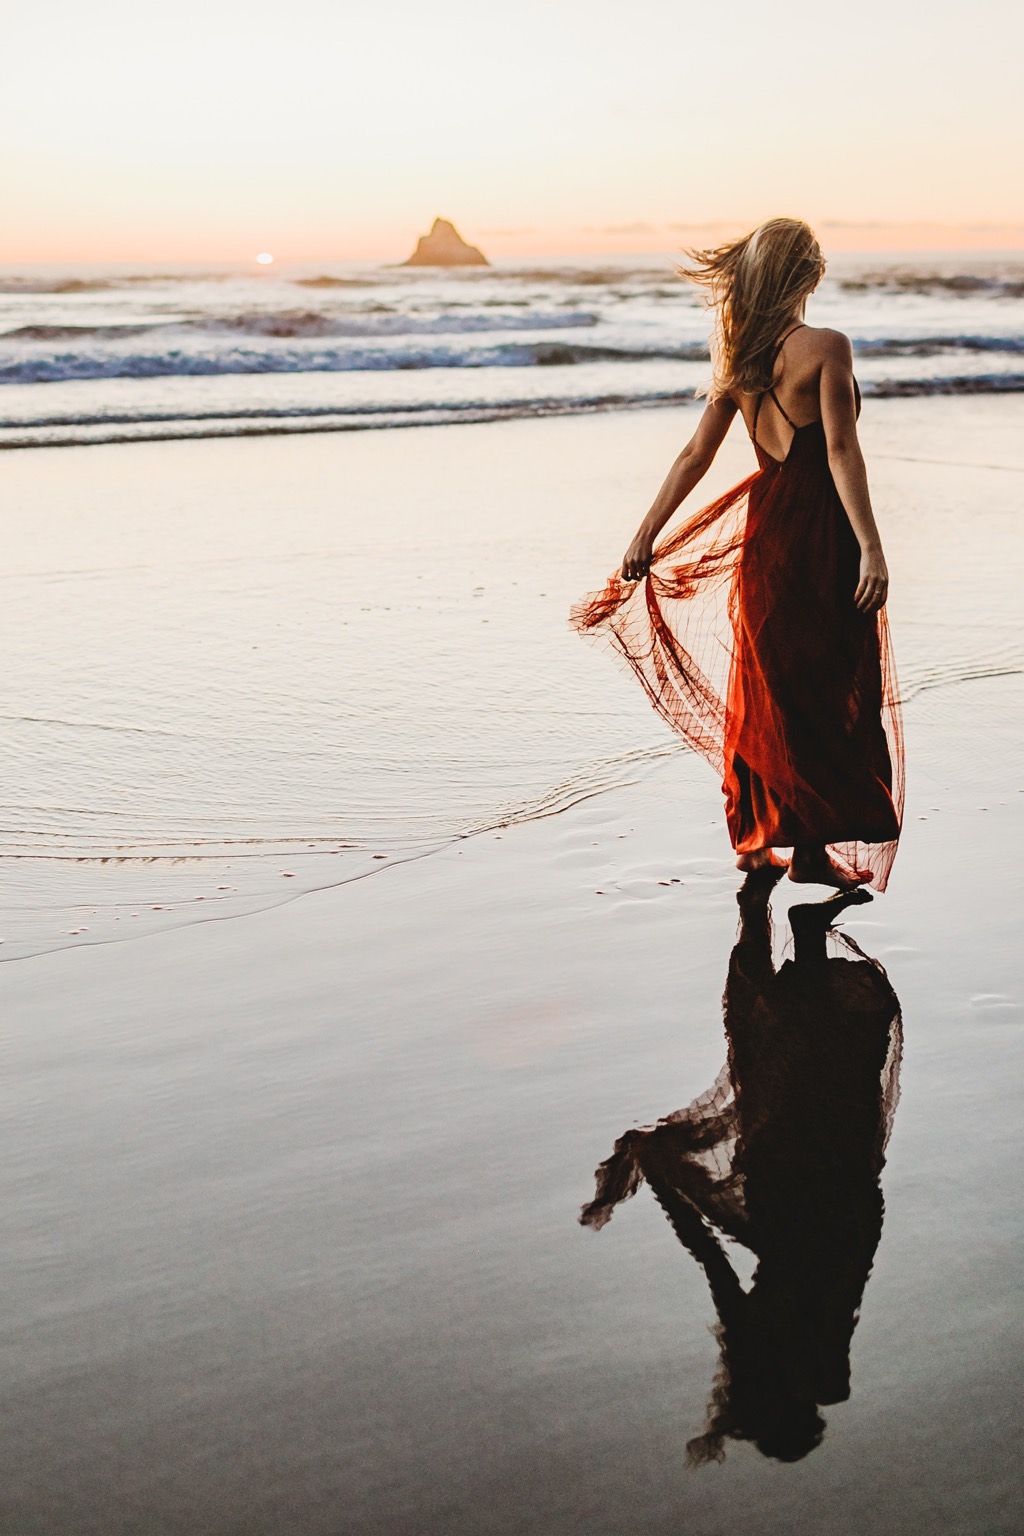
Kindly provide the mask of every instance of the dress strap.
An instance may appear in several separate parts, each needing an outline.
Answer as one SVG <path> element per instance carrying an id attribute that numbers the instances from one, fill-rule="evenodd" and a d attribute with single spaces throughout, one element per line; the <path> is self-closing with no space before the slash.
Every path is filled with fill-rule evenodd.
<path id="1" fill-rule="evenodd" d="M 772 370 L 786 340 L 794 333 L 796 329 L 806 328 L 806 322 L 798 322 L 784 333 L 776 345 L 773 352 L 771 362 Z"/>
<path id="2" fill-rule="evenodd" d="M 771 397 L 776 407 L 787 422 L 794 430 L 798 430 L 796 423 L 794 423 L 782 406 L 773 387 L 765 392 Z M 758 403 L 760 406 L 760 399 Z"/>
<path id="3" fill-rule="evenodd" d="M 751 440 L 756 445 L 756 431 L 758 419 L 765 395 L 770 395 L 777 409 L 794 431 L 799 430 L 780 403 L 772 385 L 758 396 L 750 432 Z M 805 328 L 807 322 L 798 322 L 783 334 L 773 350 L 770 365 L 770 372 L 774 374 L 774 367 L 785 341 L 794 333 L 796 329 Z"/>

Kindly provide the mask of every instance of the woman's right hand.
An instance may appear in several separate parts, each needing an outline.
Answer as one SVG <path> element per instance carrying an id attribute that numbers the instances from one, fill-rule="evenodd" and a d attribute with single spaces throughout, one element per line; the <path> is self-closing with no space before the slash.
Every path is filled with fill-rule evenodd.
<path id="1" fill-rule="evenodd" d="M 625 555 L 621 570 L 622 578 L 628 582 L 639 582 L 645 578 L 649 570 L 652 553 L 652 538 L 641 529 L 634 538 Z"/>
<path id="2" fill-rule="evenodd" d="M 862 613 L 873 614 L 883 607 L 887 599 L 889 578 L 885 559 L 880 547 L 870 547 L 862 551 L 859 572 L 859 580 L 854 596 L 855 605 Z"/>

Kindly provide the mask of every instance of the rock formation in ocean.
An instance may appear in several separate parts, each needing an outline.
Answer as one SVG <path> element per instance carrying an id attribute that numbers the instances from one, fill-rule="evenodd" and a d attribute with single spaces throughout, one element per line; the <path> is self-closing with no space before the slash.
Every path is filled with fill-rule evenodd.
<path id="1" fill-rule="evenodd" d="M 465 242 L 450 221 L 436 217 L 429 234 L 420 237 L 414 252 L 402 265 L 447 266 L 489 265 L 488 260 L 478 248 Z"/>

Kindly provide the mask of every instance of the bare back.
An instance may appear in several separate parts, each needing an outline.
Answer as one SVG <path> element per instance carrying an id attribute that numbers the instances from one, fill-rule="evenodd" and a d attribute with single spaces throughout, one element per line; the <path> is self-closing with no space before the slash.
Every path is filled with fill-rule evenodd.
<path id="1" fill-rule="evenodd" d="M 822 419 L 820 396 L 821 373 L 828 354 L 828 344 L 835 332 L 794 322 L 794 327 L 785 338 L 776 358 L 771 392 L 760 395 L 737 392 L 730 396 L 743 418 L 749 435 L 755 440 L 770 456 L 780 461 L 786 459 L 795 430 Z"/>

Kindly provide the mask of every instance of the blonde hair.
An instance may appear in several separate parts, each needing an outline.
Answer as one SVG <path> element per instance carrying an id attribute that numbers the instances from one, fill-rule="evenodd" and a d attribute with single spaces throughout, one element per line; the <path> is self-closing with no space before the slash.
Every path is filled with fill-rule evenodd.
<path id="1" fill-rule="evenodd" d="M 824 257 L 813 231 L 801 220 L 775 217 L 739 239 L 712 249 L 684 251 L 691 264 L 677 268 L 680 274 L 706 289 L 708 305 L 715 310 L 715 329 L 712 344 L 713 382 L 705 392 L 713 399 L 732 392 L 759 393 L 771 387 L 776 345 L 792 323 L 796 306 L 816 288 L 825 269 Z"/>

